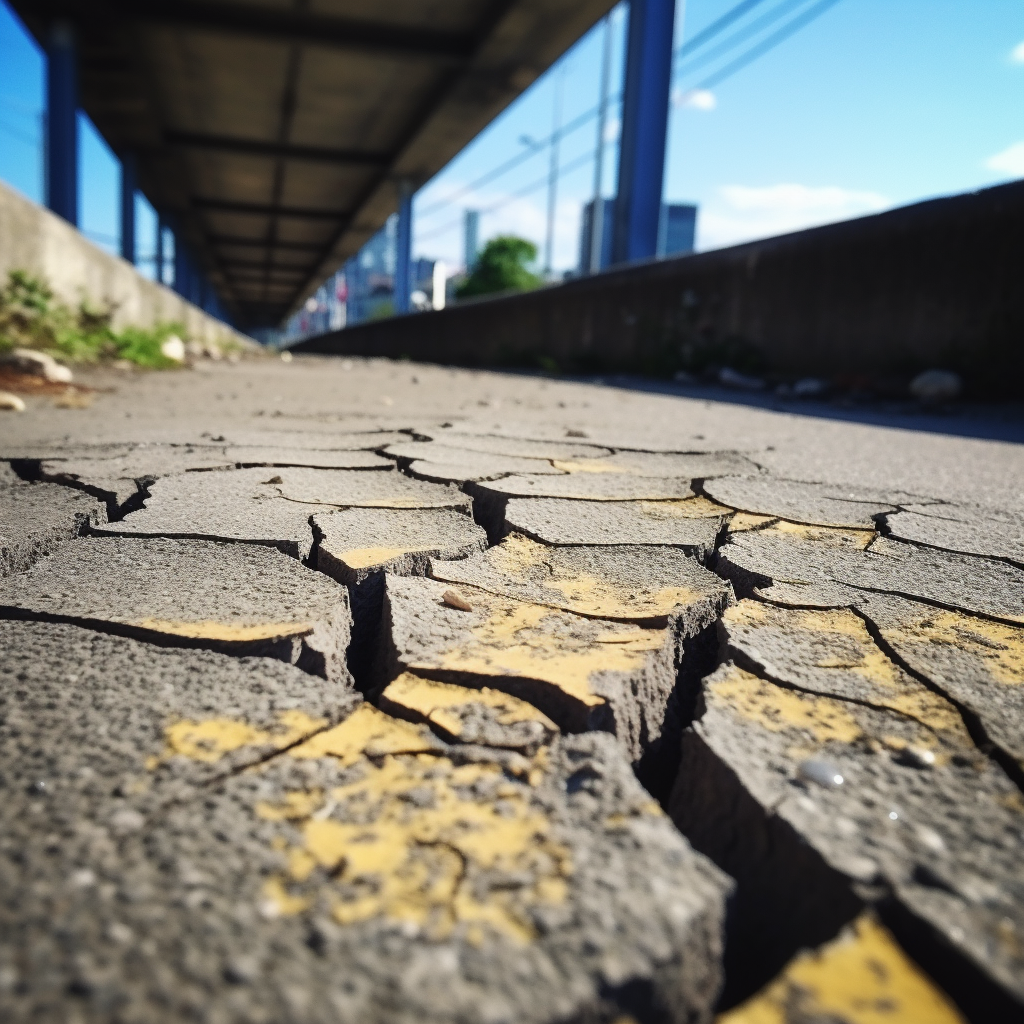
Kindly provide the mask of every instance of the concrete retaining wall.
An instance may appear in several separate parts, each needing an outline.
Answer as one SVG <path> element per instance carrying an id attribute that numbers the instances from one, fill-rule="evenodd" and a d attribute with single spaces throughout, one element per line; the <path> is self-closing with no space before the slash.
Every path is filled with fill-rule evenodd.
<path id="1" fill-rule="evenodd" d="M 449 309 L 366 324 L 310 340 L 298 347 L 304 351 L 391 356 L 467 365 L 553 365 L 563 370 L 668 372 L 705 363 L 760 365 L 783 373 L 846 376 L 897 374 L 937 365 L 957 369 L 972 382 L 984 378 L 1002 390 L 1010 383 L 1019 390 L 1024 361 L 1024 182 L 927 202 L 872 216 L 707 253 L 639 265 L 519 295 L 468 302 Z"/>
<path id="2" fill-rule="evenodd" d="M 108 304 L 114 308 L 113 325 L 117 328 L 133 325 L 147 327 L 158 323 L 175 322 L 183 324 L 189 339 L 208 342 L 233 340 L 248 345 L 252 341 L 183 299 L 172 290 L 145 278 L 127 261 L 110 255 L 91 243 L 67 222 L 0 182 L 0 282 L 6 282 L 9 271 L 19 269 L 44 277 L 61 300 L 75 307 L 83 298 L 96 305 Z"/>

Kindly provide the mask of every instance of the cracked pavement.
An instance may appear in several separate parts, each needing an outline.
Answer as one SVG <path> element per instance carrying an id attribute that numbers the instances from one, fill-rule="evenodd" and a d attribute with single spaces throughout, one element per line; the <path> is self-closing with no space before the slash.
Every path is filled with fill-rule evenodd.
<path id="1" fill-rule="evenodd" d="M 98 398 L 88 409 L 56 409 L 41 397 L 3 420 L 0 456 L 0 1012 L 4 1021 L 83 1022 L 544 1024 L 990 1022 L 1024 1016 L 1024 466 L 1016 444 L 809 417 L 583 383 L 383 361 L 300 358 L 158 374 L 91 371 Z"/>

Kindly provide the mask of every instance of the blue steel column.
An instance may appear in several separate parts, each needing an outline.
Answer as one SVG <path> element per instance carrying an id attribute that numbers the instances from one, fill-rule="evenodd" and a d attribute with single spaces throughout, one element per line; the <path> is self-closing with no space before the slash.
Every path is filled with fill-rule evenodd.
<path id="1" fill-rule="evenodd" d="M 158 214 L 156 230 L 155 262 L 154 273 L 155 280 L 161 284 L 165 284 L 164 277 L 165 260 L 164 257 L 164 239 L 166 224 L 163 217 Z"/>
<path id="2" fill-rule="evenodd" d="M 77 65 L 73 27 L 67 21 L 56 21 L 50 28 L 47 40 L 47 120 L 46 161 L 47 207 L 74 225 L 78 225 Z"/>
<path id="3" fill-rule="evenodd" d="M 136 259 L 135 200 L 137 185 L 137 168 L 134 154 L 128 153 L 122 155 L 121 162 L 120 203 L 120 241 L 121 257 L 135 265 Z"/>
<path id="4" fill-rule="evenodd" d="M 398 221 L 396 237 L 396 261 L 394 283 L 394 307 L 397 314 L 410 312 L 411 280 L 411 248 L 413 191 L 409 183 L 403 181 L 399 188 L 399 200 Z"/>
<path id="5" fill-rule="evenodd" d="M 656 256 L 663 183 L 672 59 L 672 42 L 675 14 L 675 0 L 631 0 L 629 21 L 619 162 L 618 186 L 613 237 L 612 261 L 619 264 Z"/>

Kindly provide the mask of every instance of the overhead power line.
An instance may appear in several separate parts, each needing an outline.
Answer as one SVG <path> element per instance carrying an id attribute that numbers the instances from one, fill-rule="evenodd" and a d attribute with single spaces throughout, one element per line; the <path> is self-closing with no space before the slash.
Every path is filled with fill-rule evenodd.
<path id="1" fill-rule="evenodd" d="M 676 74 L 684 75 L 713 62 L 746 40 L 756 35 L 796 9 L 808 3 L 810 0 L 784 0 L 784 2 L 730 35 L 719 44 L 704 51 L 684 63 L 676 70 Z"/>
<path id="2" fill-rule="evenodd" d="M 779 45 L 802 28 L 809 24 L 840 1 L 838 0 L 823 0 L 784 25 L 780 29 L 698 84 L 695 89 L 709 89 L 735 74 Z"/>
<path id="3" fill-rule="evenodd" d="M 674 59 L 678 59 L 694 51 L 762 2 L 764 0 L 743 0 L 678 48 L 673 55 Z"/>

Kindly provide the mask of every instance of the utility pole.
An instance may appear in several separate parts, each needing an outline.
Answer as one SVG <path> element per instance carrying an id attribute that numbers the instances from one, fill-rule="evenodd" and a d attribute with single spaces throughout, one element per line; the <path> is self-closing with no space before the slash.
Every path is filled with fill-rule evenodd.
<path id="1" fill-rule="evenodd" d="M 552 271 L 556 205 L 560 134 L 562 109 L 562 96 L 564 80 L 565 65 L 564 62 L 555 77 L 554 101 L 548 189 L 547 227 L 545 251 L 545 277 L 550 277 Z"/>
<path id="2" fill-rule="evenodd" d="M 589 273 L 598 273 L 601 269 L 601 257 L 604 241 L 603 235 L 604 221 L 604 200 L 602 196 L 603 172 L 603 162 L 607 116 L 608 94 L 612 48 L 612 35 L 611 14 L 604 17 L 604 43 L 599 90 L 599 109 L 595 155 L 594 188 L 591 217 L 591 250 L 589 256 Z"/>

